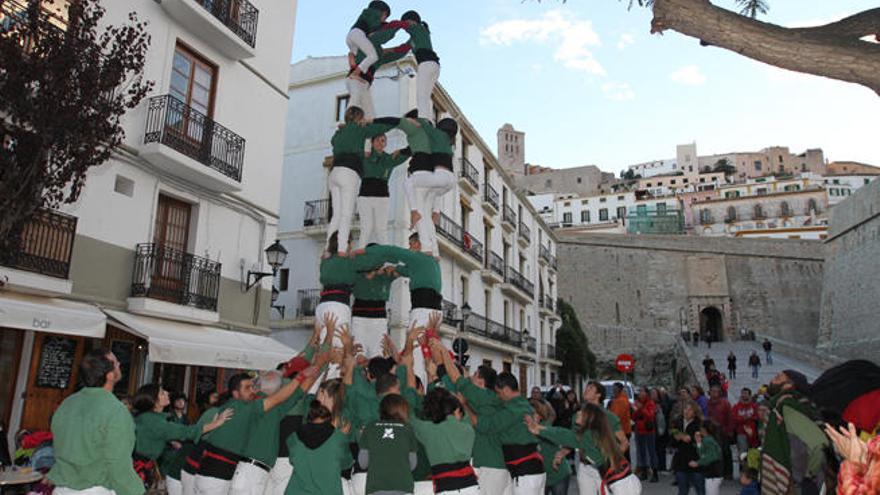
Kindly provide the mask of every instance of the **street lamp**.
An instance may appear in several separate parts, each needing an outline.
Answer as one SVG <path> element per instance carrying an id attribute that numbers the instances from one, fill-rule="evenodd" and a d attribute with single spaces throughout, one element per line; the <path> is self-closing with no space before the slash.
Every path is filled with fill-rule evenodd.
<path id="1" fill-rule="evenodd" d="M 280 294 L 278 289 L 273 285 L 271 295 L 272 308 L 278 310 L 283 320 L 284 319 L 285 313 L 285 305 L 276 305 L 277 300 Z"/>
<path id="2" fill-rule="evenodd" d="M 257 272 L 249 270 L 247 276 L 245 292 L 247 292 L 263 278 L 269 276 L 275 276 L 278 269 L 285 263 L 288 252 L 280 243 L 281 242 L 277 240 L 265 250 L 267 261 L 273 272 Z"/>
<path id="3" fill-rule="evenodd" d="M 460 309 L 461 319 L 457 322 L 459 325 L 459 330 L 457 338 L 453 342 L 453 349 L 456 353 L 458 363 L 463 366 L 465 365 L 464 358 L 465 353 L 468 351 L 468 345 L 467 340 L 463 337 L 466 333 L 466 323 L 471 313 L 471 309 L 468 303 L 466 301 Z"/>

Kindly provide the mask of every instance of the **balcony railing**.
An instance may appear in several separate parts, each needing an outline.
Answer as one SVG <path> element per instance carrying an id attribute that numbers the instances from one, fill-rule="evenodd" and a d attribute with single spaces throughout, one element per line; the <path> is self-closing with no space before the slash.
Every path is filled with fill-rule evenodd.
<path id="1" fill-rule="evenodd" d="M 161 95 L 149 99 L 144 144 L 157 142 L 169 147 L 236 181 L 241 181 L 245 150 L 245 139 L 171 95 Z"/>
<path id="2" fill-rule="evenodd" d="M 320 299 L 320 289 L 301 289 L 297 291 L 296 308 L 296 316 L 299 318 L 315 316 L 317 306 Z"/>
<path id="3" fill-rule="evenodd" d="M 531 236 L 530 228 L 521 221 L 519 224 L 519 237 L 527 242 L 530 242 Z"/>
<path id="4" fill-rule="evenodd" d="M 49 5 L 35 5 L 29 0 L 2 0 L 0 4 L 0 36 L 9 37 L 16 37 L 25 54 L 30 56 L 38 47 L 42 41 L 62 36 L 66 29 L 67 23 L 64 13 Z M 39 17 L 33 25 L 29 17 L 29 11 L 32 7 Z"/>
<path id="5" fill-rule="evenodd" d="M 550 249 L 545 246 L 541 245 L 539 249 L 539 257 L 549 263 L 550 262 L 551 254 Z"/>
<path id="6" fill-rule="evenodd" d="M 442 302 L 441 311 L 442 311 L 443 323 L 457 328 L 460 323 L 461 322 L 457 319 L 458 315 L 458 306 L 454 303 L 450 301 L 444 299 Z"/>
<path id="7" fill-rule="evenodd" d="M 544 294 L 542 303 L 544 308 L 545 308 L 552 312 L 554 311 L 555 303 L 554 299 L 549 295 L 545 295 Z"/>
<path id="8" fill-rule="evenodd" d="M 499 205 L 499 196 L 497 191 L 487 182 L 484 185 L 484 201 L 490 205 L 496 210 L 498 209 Z"/>
<path id="9" fill-rule="evenodd" d="M 511 267 L 508 267 L 505 279 L 510 284 L 524 291 L 530 296 L 534 296 L 534 284 L 528 280 L 520 273 Z"/>
<path id="10" fill-rule="evenodd" d="M 465 231 L 461 227 L 445 214 L 441 213 L 439 222 L 437 226 L 437 232 L 477 261 L 483 261 L 483 245 L 471 234 Z"/>
<path id="11" fill-rule="evenodd" d="M 498 322 L 488 319 L 481 315 L 471 313 L 466 323 L 466 330 L 468 333 L 491 339 L 499 342 L 515 346 L 520 346 L 520 337 L 517 331 Z"/>
<path id="12" fill-rule="evenodd" d="M 466 158 L 462 157 L 461 160 L 461 169 L 460 176 L 465 179 L 472 185 L 475 190 L 479 190 L 479 172 Z"/>
<path id="13" fill-rule="evenodd" d="M 63 279 L 68 278 L 78 218 L 48 209 L 38 209 L 19 234 L 4 242 L 6 248 L 0 255 L 0 264 L 17 269 Z"/>
<path id="14" fill-rule="evenodd" d="M 138 244 L 136 248 L 132 288 L 132 297 L 147 297 L 206 310 L 217 311 L 217 307 L 221 273 L 221 263 L 153 243 Z"/>
<path id="15" fill-rule="evenodd" d="M 503 278 L 504 276 L 504 262 L 502 258 L 494 252 L 488 251 L 484 266 L 488 269 L 494 272 Z"/>
<path id="16" fill-rule="evenodd" d="M 503 221 L 515 226 L 517 223 L 517 219 L 516 214 L 510 206 L 505 204 L 503 207 L 503 214 L 502 219 Z"/>
<path id="17" fill-rule="evenodd" d="M 525 338 L 525 342 L 524 347 L 527 352 L 536 353 L 537 351 L 537 345 L 536 338 L 530 336 Z"/>
<path id="18" fill-rule="evenodd" d="M 251 47 L 255 47 L 259 10 L 246 0 L 196 0 L 196 3 L 203 7 L 241 39 Z"/>
<path id="19" fill-rule="evenodd" d="M 323 199 L 319 200 L 306 201 L 304 210 L 303 225 L 305 227 L 311 227 L 328 224 L 332 214 L 332 208 L 330 199 Z"/>

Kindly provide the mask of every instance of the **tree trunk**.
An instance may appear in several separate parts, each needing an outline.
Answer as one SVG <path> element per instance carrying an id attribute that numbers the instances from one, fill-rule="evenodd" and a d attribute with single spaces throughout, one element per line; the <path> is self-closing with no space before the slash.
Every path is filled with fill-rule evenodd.
<path id="1" fill-rule="evenodd" d="M 787 28 L 759 21 L 716 6 L 707 0 L 654 0 L 653 9 L 652 34 L 670 29 L 685 35 L 697 38 L 704 44 L 727 49 L 752 59 L 785 69 L 860 84 L 880 94 L 880 45 L 859 39 L 867 36 L 877 36 L 880 31 L 880 9 L 872 9 L 830 24 L 809 28 Z"/>

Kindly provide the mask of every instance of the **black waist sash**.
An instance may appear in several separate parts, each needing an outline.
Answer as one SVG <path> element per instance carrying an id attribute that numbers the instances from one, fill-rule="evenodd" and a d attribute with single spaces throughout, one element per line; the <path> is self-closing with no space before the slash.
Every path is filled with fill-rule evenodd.
<path id="1" fill-rule="evenodd" d="M 383 319 L 387 317 L 386 302 L 379 300 L 368 300 L 355 298 L 352 310 L 352 316 L 363 318 Z"/>
<path id="2" fill-rule="evenodd" d="M 460 461 L 462 462 L 440 464 L 431 466 L 431 477 L 433 482 L 435 494 L 447 491 L 459 490 L 478 485 L 477 477 L 469 461 Z"/>
<path id="3" fill-rule="evenodd" d="M 514 444 L 502 445 L 502 449 L 507 469 L 513 478 L 524 476 L 544 473 L 544 464 L 536 443 L 530 444 Z"/>
<path id="4" fill-rule="evenodd" d="M 442 304 L 442 295 L 433 289 L 429 288 L 418 288 L 410 290 L 411 298 L 411 306 L 413 309 L 418 308 L 424 308 L 437 310 L 441 310 Z"/>
<path id="5" fill-rule="evenodd" d="M 419 63 L 431 61 L 439 63 L 439 57 L 434 50 L 425 48 L 418 49 L 414 52 L 417 62 Z"/>
<path id="6" fill-rule="evenodd" d="M 320 294 L 320 298 L 319 303 L 328 302 L 339 302 L 348 305 L 350 304 L 351 286 L 347 285 L 331 285 L 323 288 Z"/>
<path id="7" fill-rule="evenodd" d="M 389 197 L 388 181 L 380 178 L 363 178 L 361 184 L 359 192 L 359 196 L 366 197 Z"/>
<path id="8" fill-rule="evenodd" d="M 410 161 L 408 169 L 409 173 L 412 173 L 418 171 L 423 171 L 434 172 L 434 161 L 431 154 L 420 152 L 416 152 L 413 156 Z"/>
<path id="9" fill-rule="evenodd" d="M 448 168 L 451 172 L 453 169 L 453 159 L 452 155 L 445 153 L 434 153 L 430 156 L 435 167 L 441 167 Z"/>
<path id="10" fill-rule="evenodd" d="M 208 443 L 205 447 L 200 464 L 199 475 L 225 480 L 231 480 L 234 475 L 238 462 L 242 460 L 242 456 L 226 450 L 217 447 Z"/>
<path id="11" fill-rule="evenodd" d="M 357 154 L 351 153 L 343 153 L 333 156 L 333 168 L 339 167 L 348 168 L 356 172 L 360 178 L 363 176 L 363 158 Z"/>

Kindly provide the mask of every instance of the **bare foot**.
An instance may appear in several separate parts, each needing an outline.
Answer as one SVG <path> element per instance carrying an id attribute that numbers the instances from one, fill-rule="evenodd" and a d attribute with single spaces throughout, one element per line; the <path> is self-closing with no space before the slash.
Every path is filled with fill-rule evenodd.
<path id="1" fill-rule="evenodd" d="M 348 257 L 349 255 L 350 254 L 346 251 L 340 251 L 336 254 L 340 257 Z"/>
<path id="2" fill-rule="evenodd" d="M 356 249 L 351 252 L 352 256 L 361 255 L 366 253 L 365 249 Z"/>
<path id="3" fill-rule="evenodd" d="M 411 229 L 414 229 L 415 227 L 421 219 L 422 218 L 420 214 L 417 210 L 411 210 Z"/>

